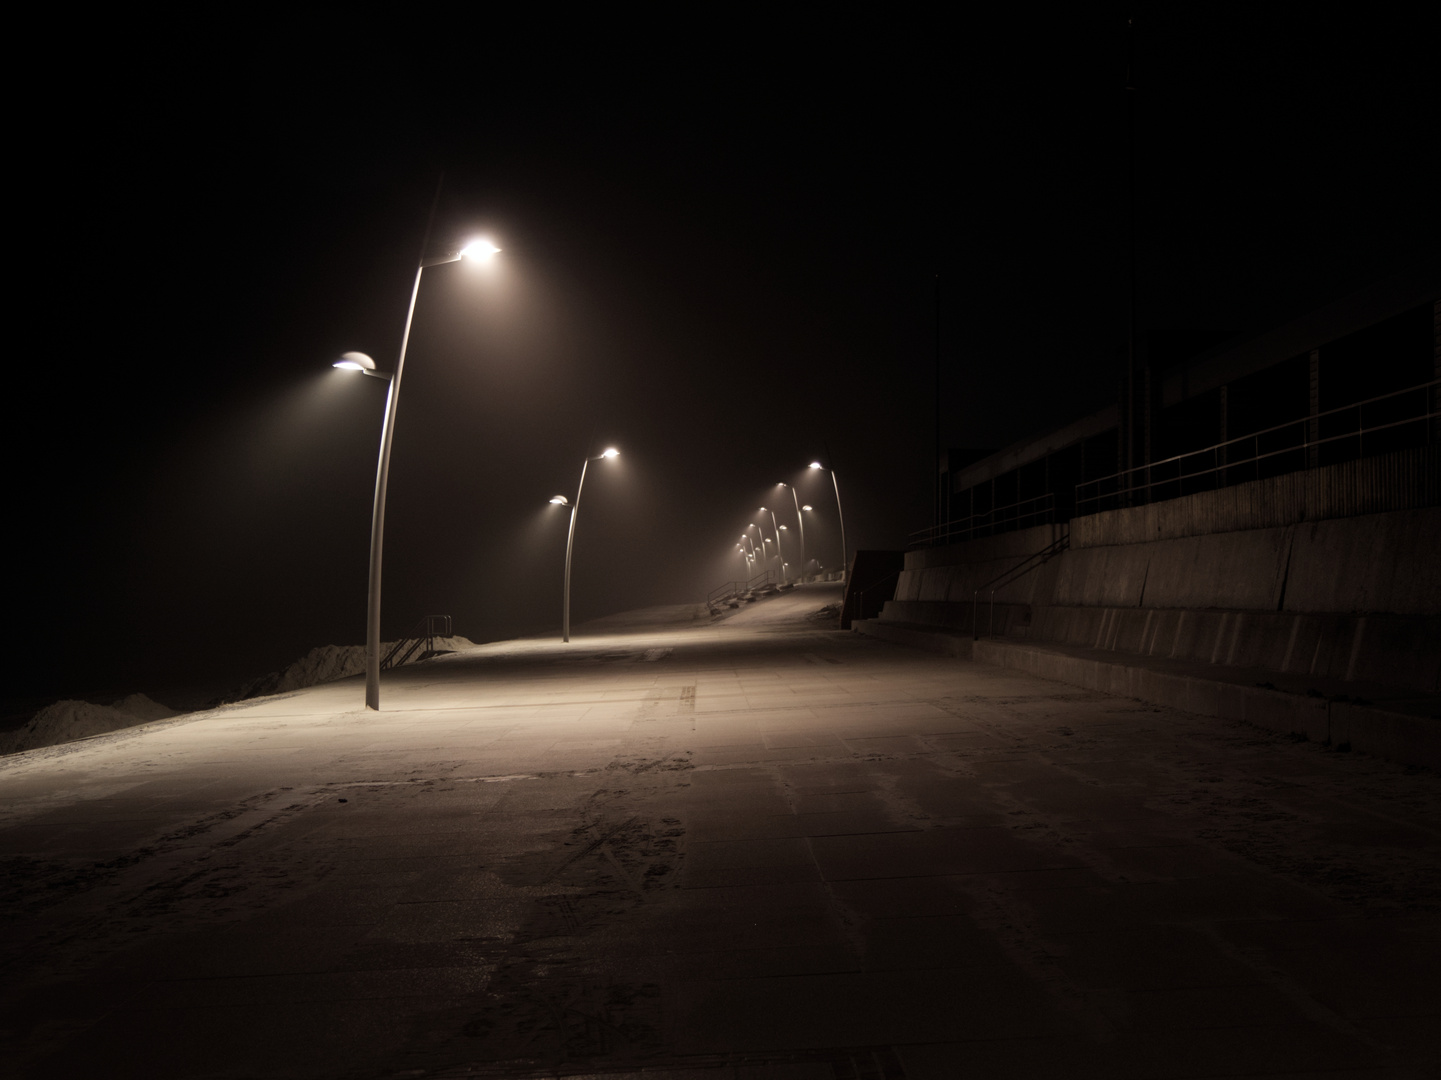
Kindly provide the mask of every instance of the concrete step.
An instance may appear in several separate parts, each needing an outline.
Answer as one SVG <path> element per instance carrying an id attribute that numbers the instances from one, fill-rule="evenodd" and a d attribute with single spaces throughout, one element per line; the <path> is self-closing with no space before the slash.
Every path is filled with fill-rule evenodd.
<path id="1" fill-rule="evenodd" d="M 1260 668 L 1229 667 L 1080 647 L 989 638 L 972 641 L 970 635 L 931 626 L 873 619 L 854 624 L 859 632 L 899 644 L 1018 670 L 1035 676 L 1197 714 L 1247 722 L 1271 730 L 1297 735 L 1340 749 L 1356 750 L 1406 764 L 1441 769 L 1441 698 L 1402 687 L 1304 678 Z"/>
<path id="2" fill-rule="evenodd" d="M 852 628 L 860 633 L 899 644 L 965 659 L 972 659 L 972 634 L 949 628 L 901 622 L 888 619 L 853 620 Z"/>

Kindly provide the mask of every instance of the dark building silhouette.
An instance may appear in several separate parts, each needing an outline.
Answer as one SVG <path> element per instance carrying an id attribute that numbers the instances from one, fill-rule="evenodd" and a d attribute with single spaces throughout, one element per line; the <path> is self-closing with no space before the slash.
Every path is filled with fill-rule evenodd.
<path id="1" fill-rule="evenodd" d="M 1383 281 L 1257 334 L 1235 336 L 1212 333 L 1153 331 L 1138 338 L 1132 388 L 1119 378 L 1115 404 L 1063 427 L 994 452 L 949 450 L 939 463 L 942 495 L 941 526 L 914 534 L 912 547 L 956 542 L 1122 507 L 1139 505 L 1362 458 L 1401 455 L 1397 468 L 1421 469 L 1435 481 L 1440 433 L 1437 380 L 1441 378 L 1441 272 L 1427 267 Z M 1394 509 L 1383 490 L 1371 492 L 1373 509 Z"/>

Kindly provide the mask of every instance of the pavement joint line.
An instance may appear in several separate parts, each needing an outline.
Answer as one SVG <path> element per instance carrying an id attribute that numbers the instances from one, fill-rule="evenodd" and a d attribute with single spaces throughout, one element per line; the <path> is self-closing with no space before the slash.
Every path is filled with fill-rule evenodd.
<path id="1" fill-rule="evenodd" d="M 359 780 L 327 783 L 320 786 L 320 791 L 338 788 L 398 786 L 415 786 L 430 783 L 494 783 L 543 778 L 538 774 L 511 774 L 507 775 L 480 777 L 436 777 L 414 778 L 403 780 Z M 583 771 L 556 775 L 578 776 L 591 775 L 593 771 Z"/>

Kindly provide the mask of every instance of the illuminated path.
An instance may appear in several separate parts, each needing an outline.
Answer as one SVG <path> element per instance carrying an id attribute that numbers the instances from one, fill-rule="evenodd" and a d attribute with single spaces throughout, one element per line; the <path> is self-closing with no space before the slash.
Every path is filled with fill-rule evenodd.
<path id="1" fill-rule="evenodd" d="M 25 1076 L 637 1076 L 715 1080 L 814 1080 L 835 1077 L 1423 1077 L 1437 1064 L 1441 1001 L 1438 781 L 1435 775 L 826 629 L 805 616 L 838 596 L 819 585 L 747 608 L 715 626 L 623 630 L 574 642 L 502 642 L 387 677 L 382 714 L 362 712 L 359 679 L 0 761 L 4 887 L 4 1073 Z"/>

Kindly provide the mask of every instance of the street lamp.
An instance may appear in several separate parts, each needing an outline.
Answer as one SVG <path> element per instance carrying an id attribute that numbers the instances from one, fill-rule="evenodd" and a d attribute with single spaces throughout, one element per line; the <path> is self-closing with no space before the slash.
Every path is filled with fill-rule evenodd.
<path id="1" fill-rule="evenodd" d="M 842 549 L 842 560 L 841 579 L 845 580 L 847 568 L 844 525 L 839 492 L 834 469 L 829 470 L 832 479 L 837 501 L 838 517 L 841 535 Z M 813 461 L 808 467 L 812 469 L 823 469 L 826 467 L 817 461 Z"/>
<path id="2" fill-rule="evenodd" d="M 488 240 L 474 240 L 460 251 L 441 256 L 422 257 L 417 267 L 397 362 L 393 373 L 377 372 L 373 360 L 361 353 L 346 353 L 332 366 L 386 380 L 389 384 L 383 421 L 373 507 L 367 609 L 366 670 L 365 707 L 379 711 L 381 580 L 384 516 L 394 424 L 408 342 L 422 274 L 426 268 L 458 261 L 463 258 L 488 260 L 501 250 Z"/>
<path id="3" fill-rule="evenodd" d="M 755 546 L 747 531 L 746 533 L 741 534 L 741 539 L 750 546 L 750 556 L 753 563 L 755 559 Z"/>
<path id="4" fill-rule="evenodd" d="M 800 506 L 797 494 L 793 486 L 780 481 L 777 486 L 787 488 L 791 491 L 796 508 L 796 515 L 800 534 L 801 556 L 801 583 L 805 583 L 807 565 L 805 551 L 804 529 Z"/>
<path id="5" fill-rule="evenodd" d="M 773 532 L 775 533 L 777 548 L 777 554 L 782 574 L 782 584 L 788 584 L 788 576 L 779 534 L 780 528 L 777 523 L 774 511 L 762 506 L 758 510 L 771 514 L 773 525 Z"/>
<path id="6" fill-rule="evenodd" d="M 550 504 L 571 505 L 571 511 L 566 552 L 564 586 L 563 630 L 563 642 L 570 642 L 570 586 L 573 544 L 578 508 L 588 465 L 591 460 L 613 459 L 619 455 L 619 451 L 614 448 L 608 448 L 599 455 L 585 458 L 574 504 L 569 504 L 563 495 L 558 495 L 549 500 Z"/>

